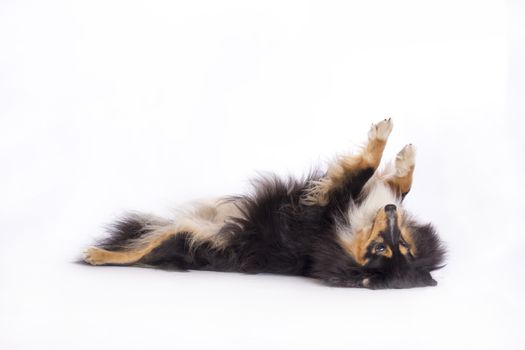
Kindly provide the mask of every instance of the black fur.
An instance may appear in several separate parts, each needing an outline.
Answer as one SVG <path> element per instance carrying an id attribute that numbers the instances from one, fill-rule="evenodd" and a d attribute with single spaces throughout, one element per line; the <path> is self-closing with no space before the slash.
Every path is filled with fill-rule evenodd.
<path id="1" fill-rule="evenodd" d="M 432 225 L 416 223 L 402 207 L 402 201 L 410 189 L 413 167 L 401 177 L 400 173 L 372 179 L 379 162 L 393 122 L 386 119 L 370 128 L 369 143 L 360 156 L 341 159 L 329 173 L 322 176 L 316 172 L 303 180 L 283 180 L 273 176 L 263 177 L 254 183 L 253 194 L 225 199 L 226 203 L 204 204 L 194 211 L 171 221 L 145 215 L 131 214 L 116 222 L 110 229 L 110 237 L 86 252 L 85 262 L 95 265 L 117 263 L 123 265 L 143 265 L 169 269 L 188 270 L 194 269 L 251 273 L 273 273 L 313 277 L 334 286 L 378 288 L 402 288 L 437 285 L 429 273 L 442 265 L 445 251 Z M 396 169 L 404 171 L 403 166 L 413 166 L 413 148 L 404 148 L 396 159 Z"/>
<path id="2" fill-rule="evenodd" d="M 154 226 L 166 224 L 169 221 L 151 216 L 146 216 L 140 213 L 134 212 L 130 212 L 118 219 L 106 228 L 110 236 L 103 240 L 102 240 L 97 243 L 98 247 L 112 251 L 118 251 L 125 250 L 129 242 L 137 239 L 151 231 Z"/>
<path id="3" fill-rule="evenodd" d="M 118 251 L 124 249 L 129 241 L 139 238 L 142 234 L 146 233 L 142 220 L 137 216 L 129 215 L 120 219 L 119 219 L 107 228 L 111 236 L 99 242 L 98 246 L 107 250 Z"/>
<path id="4" fill-rule="evenodd" d="M 367 265 L 361 266 L 339 244 L 336 237 L 336 220 L 346 220 L 343 214 L 351 203 L 359 203 L 362 188 L 374 173 L 374 169 L 368 169 L 349 175 L 341 187 L 331 191 L 329 205 L 304 205 L 301 200 L 312 178 L 300 181 L 290 179 L 286 181 L 273 177 L 267 177 L 255 182 L 255 192 L 251 195 L 230 198 L 243 210 L 243 218 L 230 219 L 217 234 L 225 237 L 229 243 L 218 249 L 208 242 L 199 242 L 190 247 L 191 232 L 177 234 L 163 243 L 141 259 L 138 264 L 163 268 L 212 270 L 217 271 L 233 271 L 249 273 L 273 273 L 314 277 L 334 286 L 380 288 L 402 288 L 437 284 L 430 276 L 430 271 L 440 267 L 444 256 L 444 250 L 432 226 L 418 224 L 414 221 L 410 222 L 409 227 L 413 234 L 417 255 L 408 259 L 395 251 L 392 259 L 372 257 Z M 100 246 L 112 251 L 122 249 L 128 242 L 147 232 L 148 223 L 134 214 L 114 224 L 111 237 Z"/>

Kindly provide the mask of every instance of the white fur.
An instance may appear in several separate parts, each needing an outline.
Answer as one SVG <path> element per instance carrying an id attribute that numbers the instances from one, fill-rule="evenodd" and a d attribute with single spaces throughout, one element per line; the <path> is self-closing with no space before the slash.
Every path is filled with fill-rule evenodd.
<path id="1" fill-rule="evenodd" d="M 377 139 L 381 140 L 386 141 L 391 132 L 393 128 L 393 123 L 390 119 L 386 119 L 376 124 L 372 124 L 370 131 L 369 129 L 368 137 L 370 140 Z"/>
<path id="2" fill-rule="evenodd" d="M 146 246 L 158 237 L 174 235 L 180 232 L 191 232 L 191 239 L 190 244 L 200 241 L 208 240 L 212 243 L 219 245 L 226 242 L 221 241 L 221 237 L 217 236 L 223 226 L 233 218 L 239 218 L 243 217 L 240 204 L 232 200 L 228 200 L 223 198 L 214 198 L 194 201 L 174 210 L 174 216 L 171 220 L 151 219 L 148 217 L 138 219 L 144 222 L 144 228 L 150 231 L 131 242 L 127 243 L 127 248 L 140 248 Z"/>
<path id="3" fill-rule="evenodd" d="M 338 230 L 338 234 L 347 238 L 351 238 L 357 232 L 372 225 L 374 219 L 380 209 L 385 207 L 388 204 L 393 204 L 399 207 L 401 205 L 400 200 L 390 188 L 390 187 L 377 178 L 372 178 L 367 184 L 364 190 L 366 197 L 359 205 L 352 205 L 349 209 L 347 214 L 350 227 L 346 225 L 339 225 Z"/>
<path id="4" fill-rule="evenodd" d="M 363 192 L 366 196 L 359 206 L 353 204 L 348 210 L 346 223 L 338 223 L 337 233 L 342 238 L 352 238 L 355 233 L 363 229 L 371 227 L 378 211 L 388 204 L 393 204 L 400 208 L 401 206 L 401 200 L 384 181 L 392 177 L 402 177 L 407 175 L 415 165 L 415 147 L 411 144 L 407 145 L 398 153 L 394 162 L 390 162 L 384 169 L 377 171 L 364 187 Z M 388 129 L 392 129 L 390 123 L 386 120 L 372 127 L 370 133 L 376 133 L 378 128 L 388 133 Z"/>
<path id="5" fill-rule="evenodd" d="M 409 172 L 415 165 L 415 147 L 411 144 L 407 144 L 397 155 L 395 161 L 396 176 L 401 177 L 406 176 Z"/>

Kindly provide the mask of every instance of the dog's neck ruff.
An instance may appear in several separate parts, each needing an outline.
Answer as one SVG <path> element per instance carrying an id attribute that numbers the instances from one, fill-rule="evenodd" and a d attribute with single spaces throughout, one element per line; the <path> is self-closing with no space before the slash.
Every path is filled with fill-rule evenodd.
<path id="1" fill-rule="evenodd" d="M 346 214 L 346 224 L 338 225 L 337 233 L 342 238 L 352 238 L 358 232 L 366 228 L 370 228 L 379 210 L 389 204 L 393 204 L 400 208 L 401 204 L 401 200 L 392 190 L 389 186 L 379 179 L 371 179 L 363 191 L 363 199 L 357 204 L 353 203 L 349 208 Z"/>

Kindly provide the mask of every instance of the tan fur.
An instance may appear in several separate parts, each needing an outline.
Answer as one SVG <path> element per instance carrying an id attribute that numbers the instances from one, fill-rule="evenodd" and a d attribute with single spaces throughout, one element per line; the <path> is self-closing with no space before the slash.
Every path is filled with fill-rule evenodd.
<path id="1" fill-rule="evenodd" d="M 357 232 L 355 237 L 351 240 L 343 239 L 340 240 L 340 243 L 344 250 L 351 255 L 356 262 L 361 265 L 365 265 L 367 261 L 364 257 L 366 250 L 366 244 L 367 238 L 369 234 L 366 230 L 362 230 Z"/>
<path id="2" fill-rule="evenodd" d="M 354 259 L 359 265 L 364 265 L 369 261 L 364 257 L 368 247 L 372 244 L 382 243 L 384 241 L 382 237 L 379 236 L 379 233 L 387 228 L 388 224 L 388 218 L 384 209 L 380 209 L 375 218 L 372 227 L 367 229 L 363 229 L 350 238 L 340 238 L 340 244 Z M 414 257 L 416 254 L 415 247 L 411 233 L 407 228 L 403 226 L 404 220 L 403 215 L 398 211 L 396 214 L 403 240 L 407 243 L 408 247 L 404 247 L 400 245 L 399 249 L 402 254 L 406 256 L 409 252 Z M 390 259 L 393 255 L 392 249 L 387 245 L 385 251 L 378 253 Z"/>
<path id="3" fill-rule="evenodd" d="M 413 174 L 415 167 L 415 150 L 414 145 L 410 144 L 404 147 L 397 155 L 395 161 L 395 173 L 387 178 L 386 182 L 390 187 L 397 195 L 401 195 L 405 194 L 409 192 L 411 187 L 413 178 Z"/>
<path id="4" fill-rule="evenodd" d="M 137 250 L 135 251 L 131 251 L 115 252 L 95 247 L 89 247 L 84 253 L 84 261 L 92 265 L 99 265 L 116 264 L 118 265 L 131 264 L 136 262 L 145 255 L 145 252 Z"/>
<path id="5" fill-rule="evenodd" d="M 325 205 L 329 202 L 329 192 L 342 185 L 345 179 L 350 174 L 369 168 L 375 169 L 379 166 L 386 143 L 388 137 L 392 128 L 392 121 L 389 119 L 381 122 L 376 125 L 372 125 L 369 135 L 368 141 L 360 153 L 353 155 L 342 156 L 329 166 L 325 177 L 317 181 L 312 182 L 311 186 L 306 195 L 302 199 L 302 203 L 310 205 L 316 204 Z"/>
<path id="6" fill-rule="evenodd" d="M 216 235 L 223 226 L 230 218 L 243 216 L 236 202 L 231 201 L 215 200 L 214 201 L 202 202 L 197 204 L 192 212 L 186 213 L 180 216 L 175 223 L 163 226 L 158 228 L 129 244 L 128 248 L 122 251 L 110 251 L 96 247 L 92 247 L 86 250 L 84 260 L 88 263 L 93 265 L 116 264 L 133 264 L 138 262 L 142 258 L 151 252 L 165 241 L 180 233 L 189 233 L 191 237 L 189 244 L 192 246 L 200 242 L 206 241 L 212 243 L 213 246 L 219 249 L 225 246 L 227 238 L 223 235 Z"/>
<path id="7" fill-rule="evenodd" d="M 412 256 L 416 256 L 417 252 L 416 253 L 415 245 L 413 241 L 412 233 L 405 227 L 401 226 L 401 235 L 404 240 L 407 244 L 408 245 L 408 249 L 402 246 L 400 246 L 400 251 L 403 255 L 407 255 L 409 252 Z"/>
<path id="8" fill-rule="evenodd" d="M 365 265 L 367 261 L 364 256 L 365 256 L 368 246 L 373 242 L 380 242 L 383 240 L 378 236 L 381 231 L 386 230 L 387 224 L 387 217 L 384 209 L 380 209 L 375 217 L 373 225 L 370 229 L 364 229 L 356 233 L 354 237 L 350 240 L 342 239 L 340 243 L 345 250 L 351 255 L 358 264 Z M 389 248 L 391 258 L 392 252 Z"/>
<path id="9" fill-rule="evenodd" d="M 408 193 L 410 191 L 412 183 L 412 172 L 408 175 L 404 177 L 394 177 L 388 180 L 387 183 L 392 189 L 396 194 L 400 195 Z"/>
<path id="10" fill-rule="evenodd" d="M 383 252 L 380 254 L 388 258 L 392 258 L 393 254 L 393 253 L 390 247 L 388 246 L 387 246 L 384 252 Z"/>

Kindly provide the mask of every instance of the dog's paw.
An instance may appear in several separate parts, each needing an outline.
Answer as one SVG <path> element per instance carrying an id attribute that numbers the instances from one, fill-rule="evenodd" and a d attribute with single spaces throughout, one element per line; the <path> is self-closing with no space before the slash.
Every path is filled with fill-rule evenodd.
<path id="1" fill-rule="evenodd" d="M 376 139 L 384 141 L 386 141 L 390 134 L 393 128 L 393 123 L 390 117 L 389 119 L 385 119 L 377 124 L 373 124 L 368 134 L 369 140 L 373 140 Z"/>
<path id="2" fill-rule="evenodd" d="M 398 153 L 395 160 L 396 176 L 401 177 L 406 176 L 411 171 L 412 171 L 415 165 L 415 157 L 416 153 L 415 148 L 412 144 L 408 144 Z"/>
<path id="3" fill-rule="evenodd" d="M 104 250 L 94 247 L 90 247 L 83 252 L 83 261 L 91 265 L 99 265 L 103 264 L 102 259 L 104 254 Z"/>

